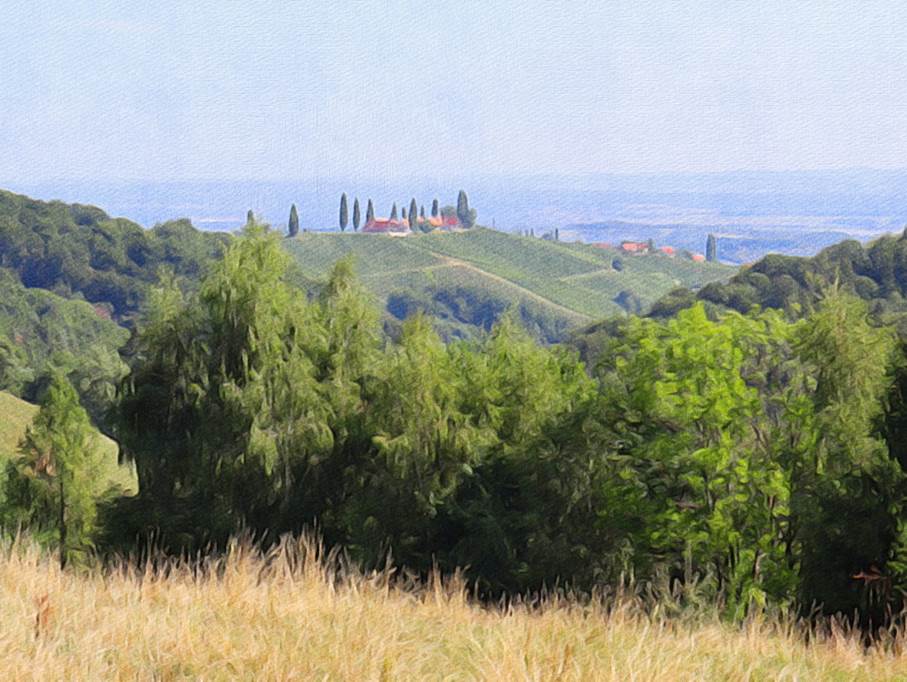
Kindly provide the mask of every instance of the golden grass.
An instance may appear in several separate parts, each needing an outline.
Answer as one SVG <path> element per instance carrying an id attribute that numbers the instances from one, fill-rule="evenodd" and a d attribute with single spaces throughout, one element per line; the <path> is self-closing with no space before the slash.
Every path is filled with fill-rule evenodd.
<path id="1" fill-rule="evenodd" d="M 387 576 L 336 575 L 294 544 L 264 560 L 239 550 L 201 575 L 179 566 L 165 573 L 127 569 L 61 573 L 53 559 L 28 546 L 7 548 L 0 557 L 0 678 L 22 680 L 190 679 L 321 680 L 447 679 L 452 680 L 874 680 L 907 678 L 907 660 L 890 652 L 898 646 L 863 650 L 856 638 L 839 632 L 806 645 L 787 628 L 761 622 L 735 628 L 715 621 L 691 625 L 645 615 L 629 603 L 609 610 L 557 602 L 541 608 L 484 609 L 470 602 L 461 586 L 433 584 L 416 590 L 390 586 Z"/>

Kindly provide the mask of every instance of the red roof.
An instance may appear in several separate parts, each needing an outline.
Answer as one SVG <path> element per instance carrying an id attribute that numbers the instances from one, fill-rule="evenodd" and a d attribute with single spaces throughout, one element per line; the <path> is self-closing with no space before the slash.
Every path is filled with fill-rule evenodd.
<path id="1" fill-rule="evenodd" d="M 401 220 L 377 218 L 367 222 L 363 227 L 362 232 L 379 232 L 402 231 L 407 230 L 408 226 Z"/>
<path id="2" fill-rule="evenodd" d="M 668 255 L 674 256 L 673 255 L 675 254 L 675 250 L 673 247 L 669 246 L 662 246 L 664 247 L 660 247 L 660 251 Z"/>
<path id="3" fill-rule="evenodd" d="M 705 256 L 701 254 L 695 253 L 690 256 L 692 260 L 697 262 L 701 262 L 705 261 Z"/>
<path id="4" fill-rule="evenodd" d="M 597 243 L 593 243 L 592 246 L 603 249 L 609 249 L 613 248 L 612 244 L 603 242 L 599 242 Z"/>
<path id="5" fill-rule="evenodd" d="M 459 219 L 454 215 L 451 215 L 443 217 L 443 224 L 446 226 L 455 226 L 459 225 Z"/>
<path id="6" fill-rule="evenodd" d="M 648 250 L 648 244 L 644 242 L 637 242 L 625 241 L 621 243 L 621 249 L 627 252 L 639 252 Z"/>

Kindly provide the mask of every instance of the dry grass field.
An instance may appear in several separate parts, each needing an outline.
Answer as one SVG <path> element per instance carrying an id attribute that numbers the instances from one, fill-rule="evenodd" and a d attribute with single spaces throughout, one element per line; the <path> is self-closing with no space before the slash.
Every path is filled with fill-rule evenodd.
<path id="1" fill-rule="evenodd" d="M 179 680 L 186 679 L 309 680 L 776 680 L 878 680 L 907 678 L 907 657 L 899 657 L 899 638 L 865 651 L 853 635 L 839 631 L 806 643 L 789 628 L 765 622 L 736 627 L 708 619 L 686 624 L 642 612 L 630 602 L 608 609 L 557 602 L 538 608 L 485 609 L 471 602 L 462 586 L 438 584 L 405 588 L 392 586 L 386 574 L 369 577 L 327 570 L 315 555 L 298 545 L 286 546 L 263 560 L 240 550 L 198 572 L 177 565 L 157 572 L 128 569 L 60 573 L 53 559 L 28 546 L 6 544 L 0 556 L 0 679 L 21 680 Z"/>

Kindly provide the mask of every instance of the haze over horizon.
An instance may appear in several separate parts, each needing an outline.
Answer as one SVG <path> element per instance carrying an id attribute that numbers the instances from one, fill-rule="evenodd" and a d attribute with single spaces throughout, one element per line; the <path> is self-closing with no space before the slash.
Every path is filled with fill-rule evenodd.
<path id="1" fill-rule="evenodd" d="M 907 69 L 907 50 L 898 27 L 907 24 L 907 7 L 893 2 L 763 3 L 757 6 L 709 2 L 660 4 L 571 2 L 467 4 L 368 1 L 279 5 L 55 2 L 5 8 L 0 41 L 0 181 L 35 183 L 59 178 L 168 181 L 210 178 L 243 180 L 353 178 L 361 181 L 459 178 L 871 168 L 904 168 L 907 157 L 907 94 L 893 86 Z"/>

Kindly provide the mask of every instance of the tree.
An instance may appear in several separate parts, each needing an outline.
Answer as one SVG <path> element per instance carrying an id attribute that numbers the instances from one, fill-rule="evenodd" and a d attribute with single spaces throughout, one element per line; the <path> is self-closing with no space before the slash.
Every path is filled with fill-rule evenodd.
<path id="1" fill-rule="evenodd" d="M 341 232 L 345 231 L 346 228 L 349 221 L 348 208 L 348 202 L 346 193 L 343 193 L 341 197 L 339 217 L 339 224 Z"/>
<path id="2" fill-rule="evenodd" d="M 62 373 L 55 372 L 37 415 L 19 445 L 19 456 L 8 464 L 4 483 L 5 501 L 4 516 L 8 525 L 28 526 L 38 539 L 53 544 L 52 536 L 56 535 L 61 569 L 75 555 L 91 548 L 97 513 L 97 502 L 104 494 L 106 484 L 102 475 L 102 456 L 98 446 L 97 435 L 84 408 L 80 405 L 77 392 Z"/>
<path id="3" fill-rule="evenodd" d="M 706 261 L 713 262 L 717 261 L 717 240 L 714 234 L 710 233 L 707 238 L 706 249 Z"/>
<path id="4" fill-rule="evenodd" d="M 397 220 L 398 213 L 397 212 L 397 207 L 396 203 L 394 203 L 392 209 L 390 217 L 391 220 Z"/>
<path id="5" fill-rule="evenodd" d="M 417 222 L 418 214 L 417 212 L 418 210 L 415 198 L 412 198 L 409 207 L 409 225 L 411 229 L 414 229 Z"/>
<path id="6" fill-rule="evenodd" d="M 361 220 L 360 206 L 359 202 L 358 197 L 354 199 L 353 212 L 353 218 L 352 222 L 354 230 L 358 232 Z"/>
<path id="7" fill-rule="evenodd" d="M 475 210 L 470 209 L 467 195 L 464 190 L 460 190 L 458 196 L 456 212 L 458 220 L 463 227 L 470 228 L 474 226 L 476 218 Z"/>
<path id="8" fill-rule="evenodd" d="M 298 216 L 297 209 L 294 202 L 291 207 L 288 225 L 288 236 L 293 237 L 297 235 L 299 231 L 299 221 Z"/>
<path id="9" fill-rule="evenodd" d="M 366 219 L 366 224 L 373 222 L 375 218 L 374 211 L 373 203 L 370 197 L 367 202 Z"/>
<path id="10" fill-rule="evenodd" d="M 407 210 L 404 206 L 401 211 L 402 211 L 402 217 L 403 221 L 407 221 Z"/>
<path id="11" fill-rule="evenodd" d="M 439 216 L 439 211 L 440 211 L 438 198 L 434 198 L 432 203 L 431 210 L 431 216 L 435 218 Z"/>
<path id="12" fill-rule="evenodd" d="M 253 212 L 252 209 L 247 210 L 246 223 L 247 225 L 254 224 L 255 222 L 255 217 Z"/>
<path id="13" fill-rule="evenodd" d="M 420 210 L 419 212 L 420 218 L 425 219 L 425 209 L 424 205 L 422 205 L 420 206 Z"/>

